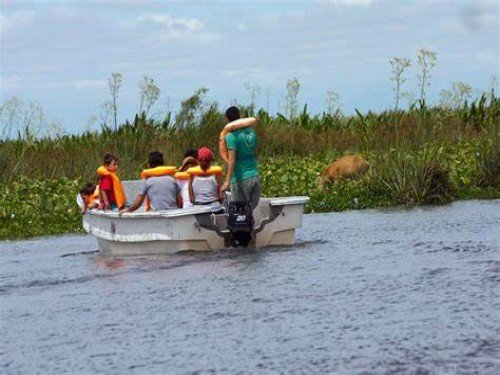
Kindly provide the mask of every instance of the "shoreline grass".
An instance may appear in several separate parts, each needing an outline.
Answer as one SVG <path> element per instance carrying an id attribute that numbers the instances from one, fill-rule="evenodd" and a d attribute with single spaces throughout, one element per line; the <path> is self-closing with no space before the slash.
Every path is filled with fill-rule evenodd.
<path id="1" fill-rule="evenodd" d="M 311 201 L 306 207 L 306 212 L 323 212 L 380 207 L 440 204 L 459 199 L 500 198 L 500 99 L 492 97 L 488 104 L 484 98 L 456 109 L 419 106 L 407 110 L 361 113 L 351 116 L 310 115 L 305 109 L 292 122 L 281 115 L 271 116 L 262 109 L 256 113 L 250 108 L 245 108 L 246 115 L 256 115 L 260 120 L 258 131 L 260 140 L 259 161 L 263 196 L 310 195 Z M 81 184 L 95 180 L 95 170 L 105 152 L 114 152 L 120 156 L 119 176 L 123 179 L 136 179 L 145 165 L 148 152 L 155 149 L 165 153 L 167 163 L 179 165 L 185 149 L 206 146 L 217 149 L 218 135 L 223 125 L 223 115 L 214 103 L 208 109 L 172 120 L 170 115 L 163 121 L 156 121 L 137 116 L 134 121 L 126 123 L 114 130 L 105 127 L 99 132 L 35 139 L 28 137 L 0 141 L 0 240 L 60 233 L 81 232 L 81 217 L 74 201 Z M 370 170 L 363 180 L 342 182 L 321 188 L 315 182 L 328 163 L 347 153 L 362 153 L 370 163 Z"/>
<path id="2" fill-rule="evenodd" d="M 356 181 L 342 181 L 334 185 L 318 186 L 316 180 L 328 158 L 322 157 L 303 157 L 292 156 L 285 159 L 281 157 L 261 161 L 262 192 L 264 196 L 309 195 L 312 200 L 305 207 L 305 213 L 316 213 L 374 208 L 413 206 L 421 204 L 445 203 L 457 200 L 472 199 L 491 199 L 500 198 L 500 187 L 480 187 L 463 181 L 473 181 L 470 176 L 468 167 L 452 176 L 453 195 L 444 200 L 425 202 L 410 201 L 402 202 L 400 197 L 379 180 L 375 171 L 376 165 L 372 165 L 372 169 L 364 179 Z M 0 240 L 26 238 L 37 236 L 68 233 L 82 233 L 81 214 L 76 205 L 75 197 L 79 188 L 84 180 L 80 178 L 76 179 L 60 178 L 34 180 L 24 177 L 0 188 Z M 456 163 L 457 159 L 451 158 L 449 163 Z"/>

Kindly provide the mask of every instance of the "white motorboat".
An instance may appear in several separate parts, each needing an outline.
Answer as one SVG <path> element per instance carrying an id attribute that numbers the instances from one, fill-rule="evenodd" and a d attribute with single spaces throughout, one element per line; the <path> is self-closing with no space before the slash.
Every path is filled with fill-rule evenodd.
<path id="1" fill-rule="evenodd" d="M 83 217 L 83 228 L 97 238 L 100 250 L 104 254 L 117 256 L 151 254 L 166 254 L 189 250 L 204 251 L 229 248 L 231 234 L 227 227 L 227 216 L 223 214 L 214 214 L 209 206 L 195 206 L 193 207 L 153 212 L 138 211 L 121 215 L 115 211 L 89 210 Z M 293 245 L 295 241 L 295 233 L 297 228 L 301 226 L 304 205 L 309 201 L 309 197 L 298 197 L 261 198 L 258 206 L 253 213 L 255 223 L 253 247 L 259 248 L 278 245 Z M 127 197 L 135 197 L 141 185 L 141 181 L 123 181 Z"/>

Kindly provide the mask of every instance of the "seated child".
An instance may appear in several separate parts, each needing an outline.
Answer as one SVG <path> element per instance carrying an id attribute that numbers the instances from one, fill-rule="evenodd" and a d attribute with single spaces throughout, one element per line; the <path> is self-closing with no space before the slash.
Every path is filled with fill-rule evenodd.
<path id="1" fill-rule="evenodd" d="M 99 208 L 106 210 L 115 209 L 121 209 L 125 207 L 126 201 L 125 193 L 122 185 L 116 173 L 118 166 L 118 160 L 117 156 L 111 153 L 105 153 L 103 160 L 103 165 L 99 167 L 96 171 L 99 177 L 99 195 L 100 203 Z"/>
<path id="2" fill-rule="evenodd" d="M 188 168 L 194 167 L 198 165 L 197 157 L 198 151 L 193 149 L 191 149 L 186 151 L 182 164 L 175 176 L 175 177 L 180 188 L 183 202 L 183 208 L 185 208 L 193 206 L 189 198 L 189 182 L 190 176 L 187 172 Z"/>
<path id="3" fill-rule="evenodd" d="M 198 151 L 194 149 L 189 149 L 185 152 L 183 161 L 181 166 L 178 170 L 181 172 L 187 171 L 189 168 L 194 167 L 198 165 L 197 154 L 198 156 Z"/>
<path id="4" fill-rule="evenodd" d="M 217 166 L 210 166 L 214 158 L 212 151 L 206 147 L 202 147 L 198 152 L 198 160 L 199 166 L 191 168 L 187 171 L 190 175 L 189 186 L 189 194 L 190 200 L 193 205 L 211 205 L 214 212 L 222 211 L 222 194 L 221 190 L 222 180 L 222 169 Z"/>
<path id="5" fill-rule="evenodd" d="M 77 198 L 77 203 L 81 209 L 83 215 L 87 209 L 97 208 L 99 205 L 99 189 L 95 184 L 91 183 L 86 183 L 81 189 Z"/>
<path id="6" fill-rule="evenodd" d="M 128 212 L 132 212 L 138 209 L 147 198 L 151 210 L 155 211 L 173 209 L 182 207 L 182 200 L 179 187 L 174 177 L 175 167 L 168 167 L 164 166 L 164 162 L 163 153 L 156 151 L 149 153 L 148 162 L 148 169 L 141 174 L 144 177 L 143 182 L 143 186 L 140 192 L 131 206 L 120 211 L 121 213 Z M 145 173 L 147 171 L 150 173 Z"/>

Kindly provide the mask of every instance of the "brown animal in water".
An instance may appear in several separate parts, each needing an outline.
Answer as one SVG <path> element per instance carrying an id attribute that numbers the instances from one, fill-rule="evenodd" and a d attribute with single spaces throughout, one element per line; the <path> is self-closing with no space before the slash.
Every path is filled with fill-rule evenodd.
<path id="1" fill-rule="evenodd" d="M 326 183 L 327 182 L 334 183 L 341 179 L 355 179 L 363 177 L 367 172 L 369 168 L 369 163 L 360 155 L 346 155 L 334 161 L 327 166 L 319 180 L 320 184 Z"/>

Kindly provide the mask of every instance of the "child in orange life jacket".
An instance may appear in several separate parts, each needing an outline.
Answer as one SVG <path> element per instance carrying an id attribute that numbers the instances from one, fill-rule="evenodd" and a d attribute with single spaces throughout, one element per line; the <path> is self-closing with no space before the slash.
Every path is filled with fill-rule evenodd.
<path id="1" fill-rule="evenodd" d="M 178 171 L 185 171 L 190 168 L 198 165 L 198 161 L 197 158 L 198 154 L 198 150 L 196 149 L 188 149 L 184 154 L 184 158 L 181 166 Z"/>
<path id="2" fill-rule="evenodd" d="M 86 183 L 81 189 L 77 198 L 77 202 L 82 210 L 82 214 L 86 214 L 85 213 L 87 209 L 97 208 L 99 205 L 99 198 L 98 200 L 99 194 L 98 189 L 94 183 Z"/>
<path id="3" fill-rule="evenodd" d="M 214 158 L 212 151 L 206 147 L 202 147 L 198 152 L 197 159 L 200 166 L 191 168 L 187 171 L 190 175 L 189 186 L 189 195 L 191 203 L 195 205 L 210 205 L 214 213 L 222 210 L 222 195 L 221 191 L 222 179 L 222 169 L 217 166 L 210 166 Z"/>
<path id="4" fill-rule="evenodd" d="M 119 179 L 116 174 L 118 167 L 118 157 L 111 153 L 105 153 L 103 160 L 103 165 L 96 170 L 99 177 L 99 193 L 100 203 L 99 208 L 106 210 L 118 208 L 119 209 L 124 208 L 126 201 L 126 199 L 123 188 Z"/>

